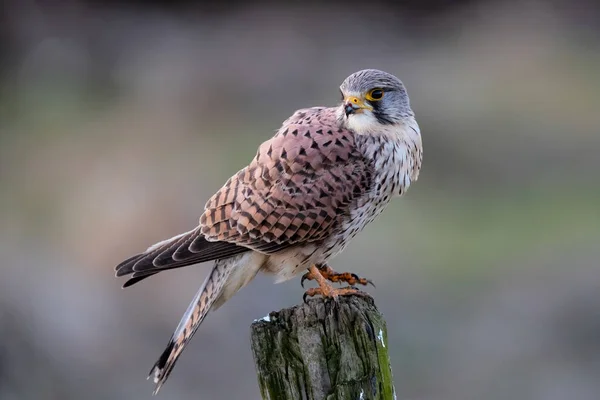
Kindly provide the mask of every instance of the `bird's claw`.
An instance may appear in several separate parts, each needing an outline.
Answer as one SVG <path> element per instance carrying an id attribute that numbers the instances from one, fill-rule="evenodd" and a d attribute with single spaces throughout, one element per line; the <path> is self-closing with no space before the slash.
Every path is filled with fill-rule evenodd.
<path id="1" fill-rule="evenodd" d="M 320 270 L 321 275 L 327 280 L 333 282 L 343 282 L 347 283 L 352 286 L 358 284 L 365 285 L 371 285 L 375 288 L 375 285 L 372 280 L 364 278 L 359 277 L 357 274 L 348 272 L 342 273 L 338 273 L 326 265 L 324 268 Z M 301 285 L 304 289 L 304 284 L 306 280 L 314 280 L 316 279 L 310 270 L 301 277 Z"/>
<path id="2" fill-rule="evenodd" d="M 308 273 L 303 274 L 301 278 L 301 284 L 302 288 L 304 288 L 304 284 L 305 280 L 313 280 L 312 274 L 310 272 L 306 272 Z"/>
<path id="3" fill-rule="evenodd" d="M 345 281 L 348 282 L 352 288 L 354 284 L 358 283 L 365 286 L 367 285 L 371 285 L 375 288 L 376 287 L 372 280 L 364 278 L 360 278 L 357 274 L 351 273 L 350 272 L 352 279 L 352 283 L 349 281 Z"/>
<path id="4" fill-rule="evenodd" d="M 313 297 L 319 295 L 323 295 L 323 292 L 320 287 L 318 288 L 311 288 L 306 291 L 303 295 L 303 301 L 306 305 L 307 303 L 307 298 L 309 297 Z"/>

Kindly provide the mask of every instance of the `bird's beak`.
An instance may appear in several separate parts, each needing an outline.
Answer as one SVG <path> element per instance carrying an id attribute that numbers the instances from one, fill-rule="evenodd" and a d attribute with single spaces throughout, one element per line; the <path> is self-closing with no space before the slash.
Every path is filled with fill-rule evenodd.
<path id="1" fill-rule="evenodd" d="M 353 96 L 348 96 L 344 98 L 344 109 L 346 116 L 356 113 L 360 113 L 365 109 L 370 110 L 374 109 L 369 105 L 365 104 L 363 100 L 357 97 Z"/>

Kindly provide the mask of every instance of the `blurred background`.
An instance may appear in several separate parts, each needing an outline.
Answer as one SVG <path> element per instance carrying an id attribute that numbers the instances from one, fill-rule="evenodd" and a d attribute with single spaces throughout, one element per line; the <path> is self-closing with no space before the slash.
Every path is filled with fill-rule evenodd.
<path id="1" fill-rule="evenodd" d="M 331 263 L 335 269 L 352 271 L 376 281 L 377 289 L 369 289 L 386 318 L 398 400 L 600 399 L 600 33 L 600 3 L 592 1 L 430 1 L 313 3 L 309 2 L 201 3 L 166 1 L 3 0 L 0 21 L 0 399 L 148 399 L 154 385 L 144 380 L 208 271 L 208 264 L 165 273 L 124 291 L 112 273 L 117 263 L 151 244 L 194 227 L 207 199 L 232 175 L 252 159 L 257 149 L 296 108 L 338 103 L 338 86 L 348 74 L 364 68 L 380 68 L 401 77 L 407 87 L 424 137 L 424 164 L 419 182 Z M 260 399 L 249 343 L 249 324 L 268 313 L 301 302 L 299 279 L 273 286 L 271 277 L 260 276 L 222 308 L 208 316 L 159 395 L 166 399 Z"/>

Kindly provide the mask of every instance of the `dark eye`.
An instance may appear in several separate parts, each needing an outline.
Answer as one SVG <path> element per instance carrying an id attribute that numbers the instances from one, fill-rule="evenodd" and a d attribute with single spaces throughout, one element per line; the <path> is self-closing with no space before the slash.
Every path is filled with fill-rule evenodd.
<path id="1" fill-rule="evenodd" d="M 379 88 L 374 88 L 376 89 L 373 89 L 367 94 L 366 99 L 370 101 L 377 101 L 382 99 L 384 95 L 384 90 Z"/>

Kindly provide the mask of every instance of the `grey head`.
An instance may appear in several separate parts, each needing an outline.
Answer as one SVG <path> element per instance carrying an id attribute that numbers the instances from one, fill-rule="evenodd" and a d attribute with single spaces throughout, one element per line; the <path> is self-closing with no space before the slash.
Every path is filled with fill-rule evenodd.
<path id="1" fill-rule="evenodd" d="M 345 125 L 355 130 L 372 130 L 382 126 L 396 125 L 406 119 L 414 117 L 406 90 L 402 82 L 395 76 L 386 72 L 374 69 L 365 69 L 352 74 L 344 80 L 340 87 L 343 101 L 339 115 Z"/>

